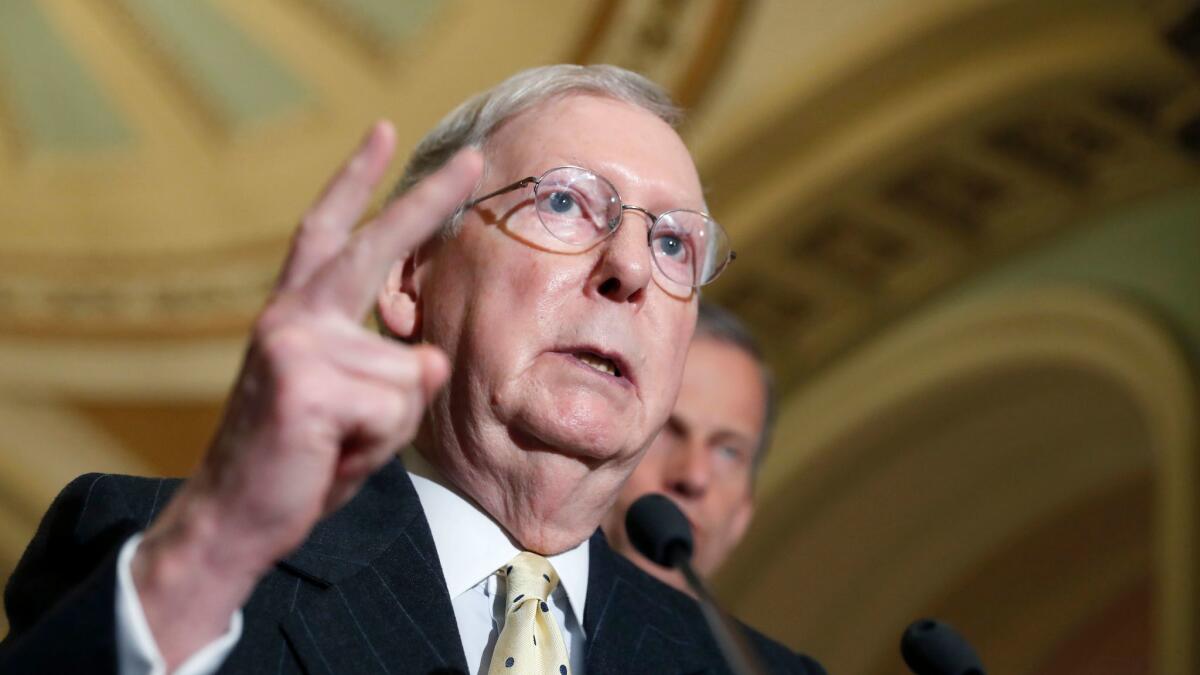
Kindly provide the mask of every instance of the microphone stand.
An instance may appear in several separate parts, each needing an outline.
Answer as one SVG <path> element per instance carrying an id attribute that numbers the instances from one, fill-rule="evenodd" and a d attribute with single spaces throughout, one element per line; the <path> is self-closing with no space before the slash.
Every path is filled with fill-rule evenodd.
<path id="1" fill-rule="evenodd" d="M 679 547 L 673 547 L 671 558 L 672 566 L 681 571 L 690 588 L 696 593 L 702 613 L 717 643 L 719 649 L 735 675 L 768 675 L 766 671 L 740 629 L 728 616 L 719 609 L 715 600 L 690 564 L 688 552 Z"/>
<path id="2" fill-rule="evenodd" d="M 696 596 L 704 618 L 717 644 L 719 651 L 735 675 L 768 675 L 766 670 L 738 625 L 720 610 L 712 595 L 690 564 L 693 547 L 693 539 L 690 524 L 674 502 L 663 494 L 649 494 L 641 497 L 631 505 L 626 515 L 626 531 L 635 549 L 649 560 L 663 567 L 679 570 Z"/>

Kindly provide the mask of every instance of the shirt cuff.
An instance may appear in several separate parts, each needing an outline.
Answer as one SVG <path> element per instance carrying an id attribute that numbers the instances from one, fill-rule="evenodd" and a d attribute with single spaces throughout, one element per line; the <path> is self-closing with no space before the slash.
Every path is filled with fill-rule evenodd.
<path id="1" fill-rule="evenodd" d="M 131 573 L 132 560 L 142 539 L 142 534 L 131 536 L 121 548 L 117 562 L 116 617 L 117 649 L 119 671 L 120 675 L 166 675 L 166 666 L 147 622 Z M 241 636 L 243 619 L 241 610 L 237 610 L 231 617 L 227 631 L 215 640 L 201 648 L 188 658 L 175 670 L 173 675 L 212 675 L 223 663 Z"/>

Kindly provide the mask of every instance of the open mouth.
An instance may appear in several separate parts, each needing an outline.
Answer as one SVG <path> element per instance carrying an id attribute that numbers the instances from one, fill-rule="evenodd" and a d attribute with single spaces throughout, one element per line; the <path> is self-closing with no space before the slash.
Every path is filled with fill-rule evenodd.
<path id="1" fill-rule="evenodd" d="M 584 364 L 598 371 L 614 377 L 619 378 L 623 376 L 620 368 L 615 362 L 607 358 L 591 352 L 577 352 L 572 355 Z"/>

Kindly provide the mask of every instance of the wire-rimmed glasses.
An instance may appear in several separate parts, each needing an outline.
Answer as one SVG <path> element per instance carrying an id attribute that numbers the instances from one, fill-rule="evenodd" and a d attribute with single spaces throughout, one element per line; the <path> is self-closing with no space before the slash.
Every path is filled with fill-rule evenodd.
<path id="1" fill-rule="evenodd" d="M 532 185 L 536 214 L 543 227 L 556 240 L 576 250 L 585 250 L 609 237 L 619 228 L 626 211 L 637 211 L 652 221 L 646 238 L 657 270 L 668 280 L 688 288 L 695 289 L 712 282 L 736 256 L 722 227 L 706 213 L 687 209 L 672 209 L 656 215 L 641 207 L 623 204 L 615 187 L 611 182 L 590 170 L 575 166 L 560 166 L 548 170 L 538 177 L 530 176 L 468 202 L 463 209 L 469 209 L 490 198 Z"/>

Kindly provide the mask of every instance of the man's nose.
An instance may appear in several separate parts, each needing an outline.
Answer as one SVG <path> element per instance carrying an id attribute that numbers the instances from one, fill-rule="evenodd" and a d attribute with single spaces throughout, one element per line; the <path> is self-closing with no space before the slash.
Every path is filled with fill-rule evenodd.
<path id="1" fill-rule="evenodd" d="M 647 245 L 647 232 L 651 222 L 639 211 L 626 211 L 623 215 L 624 219 L 616 232 L 605 242 L 593 278 L 594 289 L 601 296 L 617 302 L 629 302 L 639 305 L 644 301 L 646 289 L 652 277 L 650 251 Z"/>
<path id="2" fill-rule="evenodd" d="M 707 446 L 701 442 L 689 442 L 680 444 L 673 449 L 667 472 L 667 486 L 672 493 L 685 498 L 697 499 L 703 496 L 711 484 L 713 467 L 711 455 Z"/>

